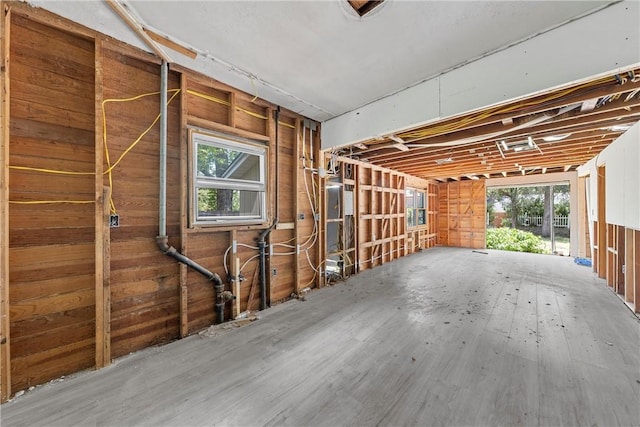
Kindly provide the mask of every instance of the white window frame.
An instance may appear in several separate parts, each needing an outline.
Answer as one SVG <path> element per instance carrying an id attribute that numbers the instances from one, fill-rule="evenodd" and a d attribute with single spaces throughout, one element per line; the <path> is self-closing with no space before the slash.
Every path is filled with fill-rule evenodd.
<path id="1" fill-rule="evenodd" d="M 219 134 L 198 129 L 189 129 L 189 140 L 191 153 L 190 172 L 190 217 L 192 226 L 248 224 L 260 224 L 267 221 L 267 165 L 268 153 L 267 146 L 258 142 L 225 134 Z M 237 179 L 199 176 L 197 172 L 198 158 L 198 145 L 206 145 L 219 148 L 229 149 L 259 157 L 259 181 Z M 242 215 L 212 216 L 200 215 L 198 207 L 198 189 L 223 189 L 258 192 L 258 215 Z"/>
<path id="2" fill-rule="evenodd" d="M 405 190 L 405 200 L 406 224 L 408 229 L 412 229 L 426 226 L 428 221 L 427 216 L 428 213 L 427 208 L 428 198 L 427 200 L 428 193 L 424 190 L 408 187 Z M 423 211 L 424 221 L 423 223 L 418 223 L 419 216 L 419 211 Z M 417 206 L 418 194 L 422 194 L 422 207 Z M 412 203 L 413 204 L 409 205 L 409 192 L 413 192 Z M 413 219 L 413 224 L 408 223 L 410 219 Z M 411 214 L 409 214 L 409 210 L 411 210 Z"/>

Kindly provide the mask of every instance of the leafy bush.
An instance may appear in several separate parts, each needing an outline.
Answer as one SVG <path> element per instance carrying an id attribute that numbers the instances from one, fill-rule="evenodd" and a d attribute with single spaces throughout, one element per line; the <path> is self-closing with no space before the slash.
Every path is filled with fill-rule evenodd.
<path id="1" fill-rule="evenodd" d="M 487 248 L 490 249 L 535 253 L 544 253 L 545 250 L 544 243 L 540 237 L 533 234 L 533 233 L 511 228 L 488 228 L 486 233 L 487 241 Z"/>

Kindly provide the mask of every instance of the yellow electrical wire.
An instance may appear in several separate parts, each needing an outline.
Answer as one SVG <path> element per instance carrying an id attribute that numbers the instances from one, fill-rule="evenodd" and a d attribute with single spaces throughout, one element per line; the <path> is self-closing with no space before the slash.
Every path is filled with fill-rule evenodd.
<path id="1" fill-rule="evenodd" d="M 113 186 L 112 171 L 123 159 L 155 125 L 159 120 L 161 115 L 159 113 L 153 121 L 119 157 L 113 164 L 111 164 L 108 147 L 107 138 L 106 112 L 105 105 L 112 102 L 128 102 L 140 99 L 144 97 L 159 95 L 160 91 L 156 92 L 146 93 L 129 98 L 113 99 L 109 99 L 103 100 L 102 105 L 103 135 L 103 143 L 105 150 L 105 159 L 107 163 L 107 169 L 102 173 L 108 175 L 109 185 L 112 190 L 110 194 L 113 194 Z M 180 93 L 181 89 L 171 89 L 167 92 L 174 92 L 167 102 L 167 106 Z M 117 212 L 115 204 L 113 200 L 113 196 L 110 196 L 109 204 L 111 213 L 116 214 Z"/>
<path id="2" fill-rule="evenodd" d="M 95 172 L 76 172 L 72 171 L 54 170 L 42 168 L 9 165 L 9 169 L 32 171 L 47 173 L 57 174 L 72 175 L 95 175 Z"/>
<path id="3" fill-rule="evenodd" d="M 9 201 L 10 204 L 22 204 L 26 205 L 37 204 L 62 204 L 66 203 L 73 204 L 90 204 L 95 203 L 95 200 L 39 200 L 33 201 Z"/>
<path id="4" fill-rule="evenodd" d="M 187 93 L 201 98 L 204 99 L 224 105 L 229 106 L 232 104 L 229 102 L 213 96 L 208 95 L 189 89 L 187 89 Z"/>
<path id="5" fill-rule="evenodd" d="M 145 97 L 159 95 L 160 91 L 145 93 L 133 97 L 123 98 L 116 98 L 106 99 L 102 101 L 102 112 L 103 142 L 107 167 L 102 174 L 108 176 L 109 184 L 113 195 L 113 183 L 112 172 L 124 158 L 140 141 L 153 127 L 160 120 L 160 114 L 158 114 L 151 124 L 129 145 L 112 165 L 111 161 L 108 146 L 106 112 L 105 106 L 109 103 L 124 102 L 129 102 L 141 99 Z M 58 170 L 21 166 L 9 165 L 9 169 L 21 170 L 64 175 L 95 175 L 95 172 L 82 172 Z M 41 201 L 9 201 L 9 203 L 18 204 L 45 204 L 62 203 L 81 204 L 96 203 L 93 201 L 39 200 Z M 215 97 L 191 90 L 187 90 L 187 93 L 214 102 L 228 106 L 232 106 L 230 102 Z M 268 117 L 259 114 L 237 106 L 236 109 L 258 119 L 268 120 Z M 181 88 L 168 90 L 172 95 L 167 102 L 167 106 L 180 93 Z M 117 210 L 112 196 L 110 196 L 109 204 L 111 213 L 115 214 Z M 279 121 L 278 124 L 294 129 L 295 126 Z M 257 97 L 257 93 L 252 101 L 253 102 Z"/>
<path id="6" fill-rule="evenodd" d="M 503 107 L 498 106 L 478 114 L 461 119 L 461 120 L 432 127 L 427 129 L 405 132 L 397 135 L 402 138 L 414 138 L 419 139 L 441 134 L 448 133 L 460 129 L 494 115 L 510 112 L 523 108 L 537 105 L 560 98 L 573 92 L 610 81 L 610 78 L 604 78 L 551 94 L 540 100 L 533 100 L 520 104 Z"/>
<path id="7" fill-rule="evenodd" d="M 189 89 L 188 88 L 187 93 L 201 98 L 227 106 L 231 106 L 231 103 L 225 100 L 209 95 Z M 268 120 L 268 117 L 259 114 L 245 109 L 241 107 L 235 106 L 236 110 L 243 112 L 251 116 L 264 120 Z M 295 126 L 284 122 L 278 121 L 278 124 L 295 130 Z M 255 98 L 250 101 L 252 102 L 257 98 L 253 97 Z"/>
<path id="8" fill-rule="evenodd" d="M 295 126 L 284 122 L 278 121 L 278 124 L 283 126 L 288 127 L 292 129 L 295 129 Z"/>

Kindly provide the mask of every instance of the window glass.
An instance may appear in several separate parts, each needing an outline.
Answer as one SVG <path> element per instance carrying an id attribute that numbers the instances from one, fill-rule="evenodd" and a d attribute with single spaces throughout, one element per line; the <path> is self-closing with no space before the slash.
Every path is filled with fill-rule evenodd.
<path id="1" fill-rule="evenodd" d="M 238 141 L 208 134 L 192 131 L 191 136 L 193 154 L 193 167 L 194 175 L 192 221 L 197 224 L 216 224 L 234 222 L 261 222 L 266 220 L 266 147 Z"/>

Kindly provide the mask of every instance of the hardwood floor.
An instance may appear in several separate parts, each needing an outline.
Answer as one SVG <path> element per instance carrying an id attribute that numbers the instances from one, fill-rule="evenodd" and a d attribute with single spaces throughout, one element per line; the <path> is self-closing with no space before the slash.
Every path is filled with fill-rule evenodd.
<path id="1" fill-rule="evenodd" d="M 196 336 L 127 356 L 102 371 L 81 373 L 36 389 L 0 407 L 2 426 L 73 425 L 125 426 L 266 425 L 364 425 L 543 425 L 627 426 L 640 425 L 640 320 L 586 267 L 575 265 L 570 258 L 491 251 L 486 255 L 466 249 L 435 248 L 368 271 L 335 286 L 310 293 L 305 301 L 291 301 L 260 313 L 260 321 L 210 337 Z"/>

